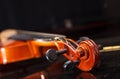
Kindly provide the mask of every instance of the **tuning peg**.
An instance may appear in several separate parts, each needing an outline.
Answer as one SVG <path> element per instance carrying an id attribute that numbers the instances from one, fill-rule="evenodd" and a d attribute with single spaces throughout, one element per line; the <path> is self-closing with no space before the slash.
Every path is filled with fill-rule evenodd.
<path id="1" fill-rule="evenodd" d="M 81 41 L 89 40 L 89 38 L 87 37 L 80 37 L 78 41 L 77 40 L 78 45 Z"/>
<path id="2" fill-rule="evenodd" d="M 49 49 L 46 53 L 46 59 L 51 62 L 53 62 L 57 60 L 58 56 L 63 54 L 66 53 L 67 53 L 67 49 L 64 49 L 57 51 L 54 49 Z"/>
<path id="3" fill-rule="evenodd" d="M 75 60 L 77 61 L 73 61 L 69 60 L 70 61 L 66 61 L 63 66 L 65 70 L 69 71 L 73 69 L 79 62 L 80 61 Z"/>

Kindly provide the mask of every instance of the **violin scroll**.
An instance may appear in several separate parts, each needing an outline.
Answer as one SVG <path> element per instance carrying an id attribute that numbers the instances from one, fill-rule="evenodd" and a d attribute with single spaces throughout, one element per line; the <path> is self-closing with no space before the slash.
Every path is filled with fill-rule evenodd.
<path id="1" fill-rule="evenodd" d="M 90 39 L 86 39 L 82 41 L 78 44 L 74 41 L 72 39 L 71 42 L 69 42 L 71 40 L 67 41 L 70 43 L 67 43 L 62 41 L 56 41 L 56 44 L 58 45 L 56 45 L 58 49 L 58 51 L 61 50 L 65 49 L 67 50 L 63 53 L 63 57 L 64 55 L 68 60 L 69 61 L 65 62 L 64 67 L 65 69 L 69 70 L 73 68 L 73 67 L 77 67 L 79 69 L 83 71 L 89 71 L 93 69 L 93 68 L 98 66 L 100 60 L 99 51 L 98 53 L 98 48 L 97 44 L 92 40 Z M 73 45 L 74 43 L 74 47 Z"/>

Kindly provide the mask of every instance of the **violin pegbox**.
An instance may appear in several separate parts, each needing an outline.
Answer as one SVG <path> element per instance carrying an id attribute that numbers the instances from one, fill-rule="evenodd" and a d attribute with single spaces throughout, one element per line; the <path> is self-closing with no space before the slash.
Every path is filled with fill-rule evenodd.
<path id="1" fill-rule="evenodd" d="M 78 44 L 77 44 L 74 42 L 77 47 L 75 50 L 72 46 L 71 46 L 63 42 L 61 42 L 57 45 L 64 44 L 62 46 L 65 46 L 61 48 L 61 46 L 60 47 L 60 49 L 62 49 L 66 48 L 67 49 L 67 53 L 63 54 L 68 60 L 69 61 L 65 62 L 64 67 L 65 68 L 69 70 L 73 68 L 73 66 L 75 66 L 79 69 L 83 71 L 89 71 L 99 64 L 100 58 L 98 50 L 98 48 L 97 43 L 96 45 L 94 41 L 90 39 L 87 39 L 82 41 Z"/>

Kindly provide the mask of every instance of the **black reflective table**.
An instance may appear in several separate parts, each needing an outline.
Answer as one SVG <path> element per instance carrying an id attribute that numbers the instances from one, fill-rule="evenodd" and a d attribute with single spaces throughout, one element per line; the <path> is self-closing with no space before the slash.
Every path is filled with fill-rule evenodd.
<path id="1" fill-rule="evenodd" d="M 35 59 L 29 60 L 22 62 L 14 63 L 6 65 L 0 65 L 0 79 L 120 79 L 120 51 L 116 51 L 112 52 L 102 53 L 100 55 L 101 59 L 101 63 L 100 67 L 89 72 L 83 72 L 79 70 L 76 68 L 72 69 L 74 70 L 68 71 L 63 68 L 63 65 L 66 60 L 63 56 L 59 57 L 58 61 L 54 62 L 56 63 L 51 63 L 40 58 L 41 59 Z M 98 41 L 97 41 L 98 43 L 100 42 Z M 119 44 L 118 41 L 117 44 Z"/>

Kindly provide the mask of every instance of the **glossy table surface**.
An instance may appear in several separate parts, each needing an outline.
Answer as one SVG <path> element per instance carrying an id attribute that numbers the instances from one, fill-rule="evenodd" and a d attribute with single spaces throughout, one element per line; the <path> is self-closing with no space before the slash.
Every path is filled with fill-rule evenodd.
<path id="1" fill-rule="evenodd" d="M 63 69 L 64 60 L 65 61 L 67 60 L 62 57 L 56 61 L 55 63 L 43 62 L 43 60 L 39 59 L 34 59 L 29 61 L 21 62 L 13 64 L 12 64 L 1 66 L 2 69 L 1 70 L 0 79 L 119 79 L 120 77 L 120 51 L 116 51 L 116 52 L 105 53 L 101 54 L 101 63 L 100 67 L 89 72 L 83 72 L 75 68 L 73 70 L 69 71 Z M 62 58 L 62 61 L 61 59 Z"/>
<path id="2" fill-rule="evenodd" d="M 101 59 L 101 63 L 100 67 L 89 72 L 83 72 L 75 68 L 73 70 L 69 71 L 68 71 L 64 69 L 63 70 L 63 65 L 66 60 L 63 56 L 59 57 L 58 61 L 54 62 L 56 63 L 51 63 L 42 58 L 38 59 L 27 60 L 27 61 L 15 63 L 10 64 L 6 65 L 0 65 L 0 79 L 120 79 L 120 51 L 113 51 L 115 52 L 101 53 L 100 55 Z M 98 43 L 100 42 L 98 41 L 97 41 Z M 117 44 L 119 44 L 118 41 Z"/>

